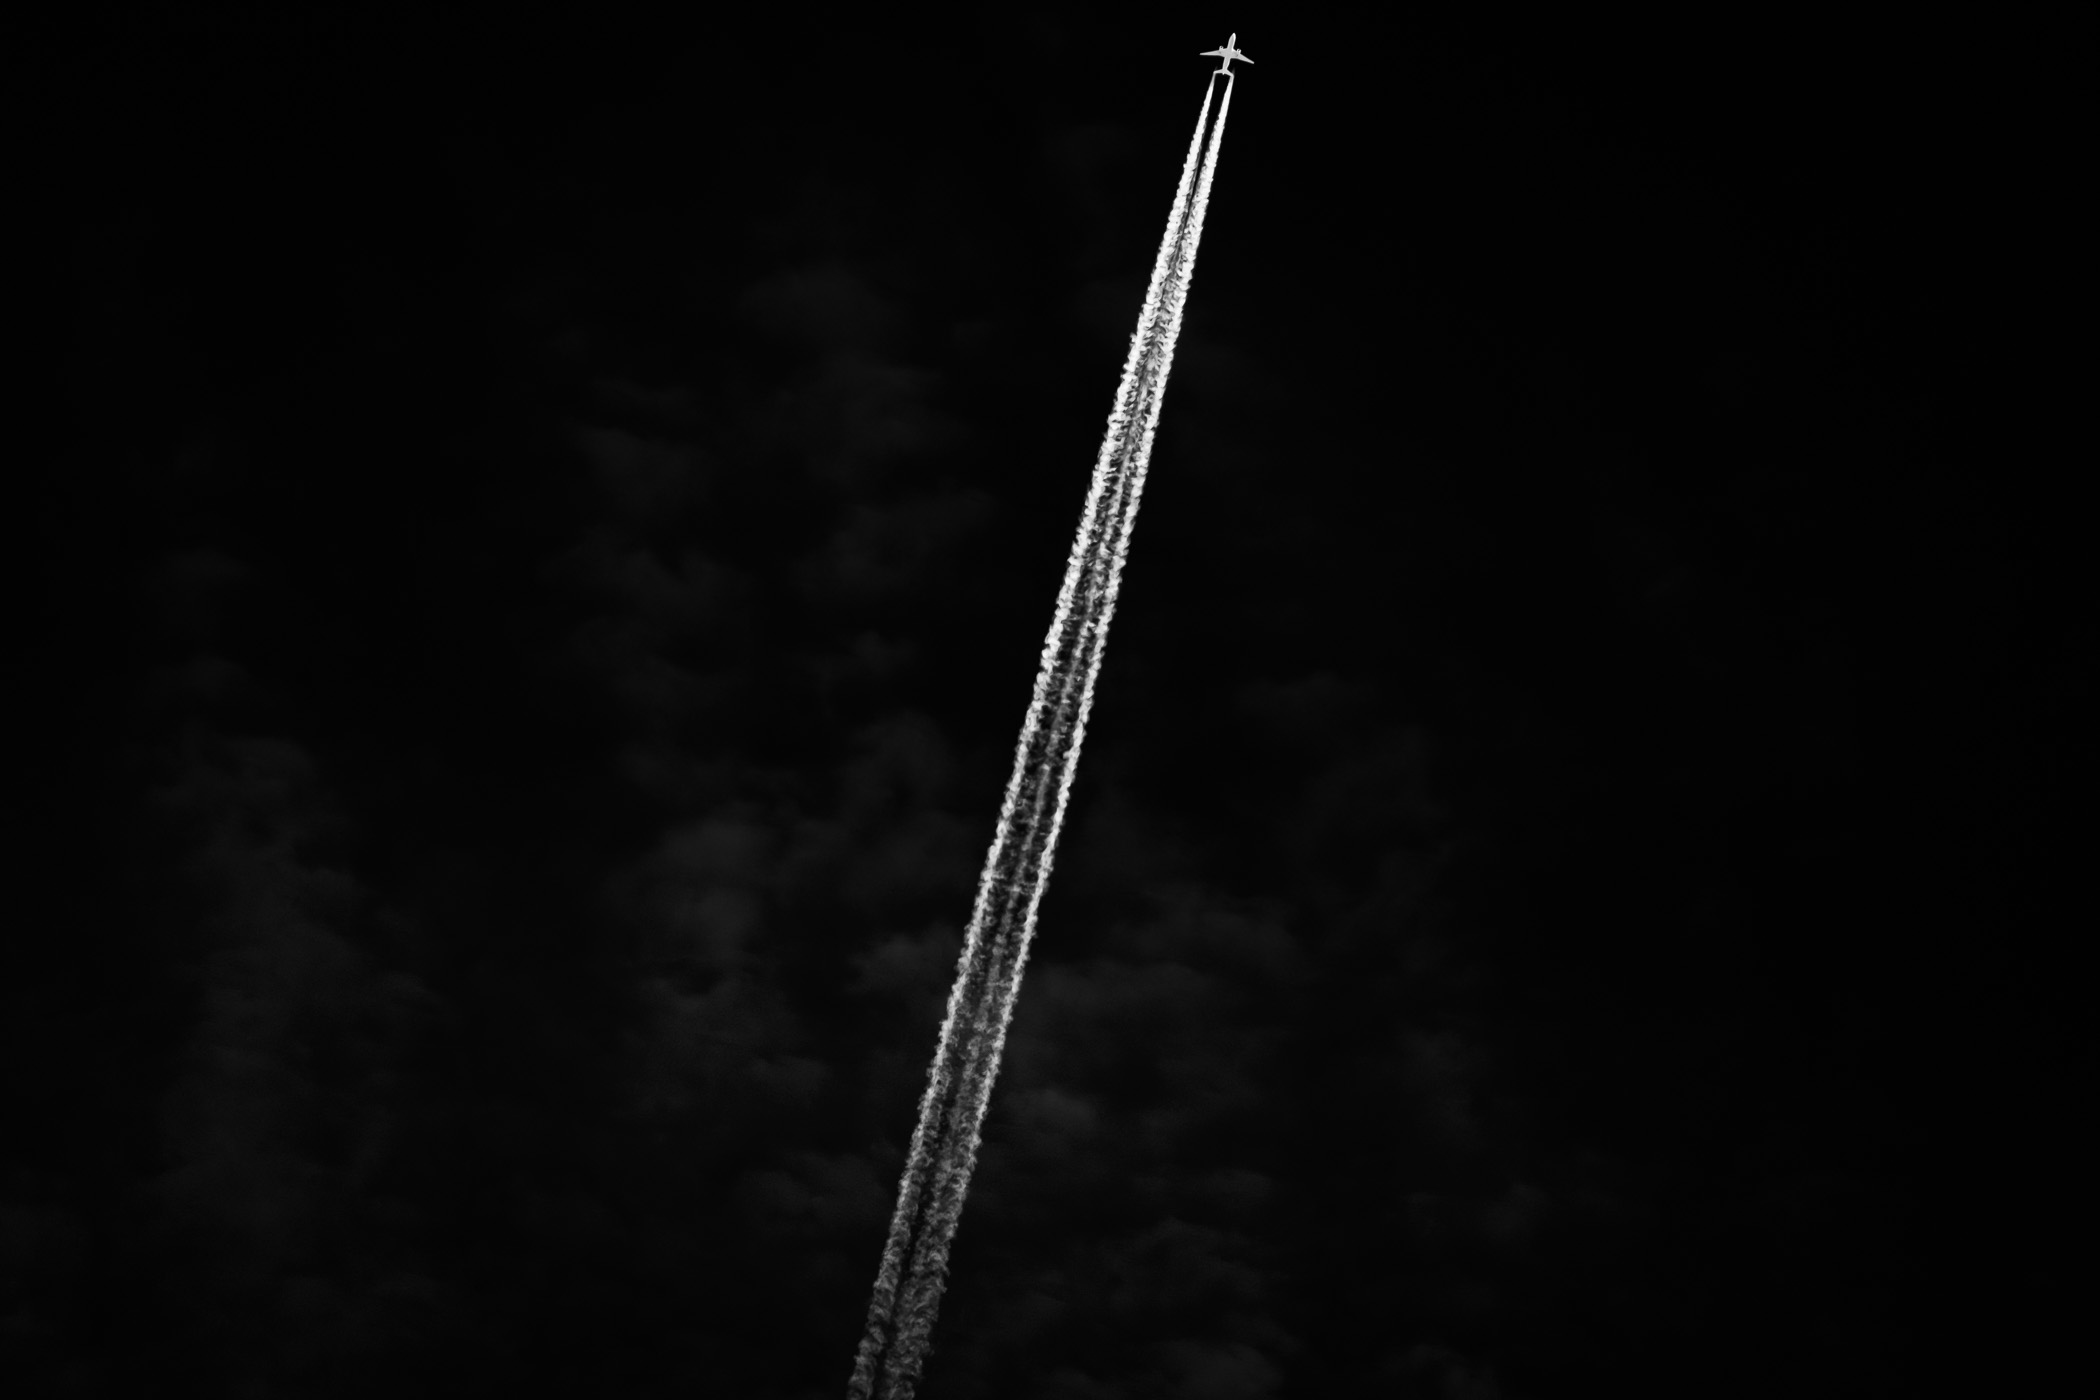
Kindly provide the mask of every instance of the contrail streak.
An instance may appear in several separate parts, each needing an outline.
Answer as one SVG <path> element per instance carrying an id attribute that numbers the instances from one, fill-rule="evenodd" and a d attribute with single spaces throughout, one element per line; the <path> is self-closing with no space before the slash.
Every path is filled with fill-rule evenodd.
<path id="1" fill-rule="evenodd" d="M 1043 651 L 1031 702 L 962 951 L 849 1387 L 849 1400 L 900 1400 L 912 1400 L 945 1282 L 947 1258 L 974 1166 L 978 1140 L 1069 796 L 1159 417 L 1232 91 L 1229 73 L 1224 98 L 1210 123 L 1214 84 L 1208 87 L 1143 304 Z"/>

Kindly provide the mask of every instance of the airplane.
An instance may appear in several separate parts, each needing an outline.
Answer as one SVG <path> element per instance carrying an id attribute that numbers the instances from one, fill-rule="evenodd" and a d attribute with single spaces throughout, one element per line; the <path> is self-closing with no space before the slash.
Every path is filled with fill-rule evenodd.
<path id="1" fill-rule="evenodd" d="M 1228 41 L 1227 45 L 1217 50 L 1208 51 L 1198 56 L 1221 56 L 1222 60 L 1219 72 L 1229 72 L 1229 63 L 1235 59 L 1252 64 L 1252 60 L 1247 58 L 1236 49 L 1237 34 L 1235 32 Z"/>

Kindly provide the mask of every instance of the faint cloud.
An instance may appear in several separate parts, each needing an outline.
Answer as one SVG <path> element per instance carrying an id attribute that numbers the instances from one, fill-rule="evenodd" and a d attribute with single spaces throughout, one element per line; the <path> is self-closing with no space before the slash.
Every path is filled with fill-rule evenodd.
<path id="1" fill-rule="evenodd" d="M 774 338 L 825 351 L 877 349 L 898 334 L 902 319 L 891 303 L 840 262 L 831 261 L 780 273 L 750 288 L 741 299 L 741 309 L 751 322 Z"/>
<path id="2" fill-rule="evenodd" d="M 214 640 L 222 626 L 229 595 L 253 577 L 252 568 L 215 548 L 175 551 L 163 558 L 146 591 L 149 605 L 154 608 L 164 629 L 170 636 L 193 643 Z"/>
<path id="3" fill-rule="evenodd" d="M 1149 272 L 1129 272 L 1111 277 L 1097 278 L 1084 283 L 1074 296 L 1073 317 L 1100 341 L 1127 346 L 1149 283 Z"/>
<path id="4" fill-rule="evenodd" d="M 1537 1187 L 1525 1182 L 1514 1182 L 1503 1195 L 1490 1202 L 1482 1209 L 1479 1222 L 1482 1232 L 1496 1244 L 1519 1245 L 1534 1235 L 1548 1213 L 1548 1202 L 1545 1193 Z"/>
<path id="5" fill-rule="evenodd" d="M 922 808 L 857 843 L 844 868 L 839 893 L 855 908 L 877 908 L 894 901 L 942 893 L 966 900 L 981 851 L 982 829 L 950 814 Z"/>
<path id="6" fill-rule="evenodd" d="M 852 989 L 856 994 L 904 996 L 917 1000 L 933 1000 L 943 996 L 952 981 L 962 945 L 960 933 L 952 923 L 932 923 L 916 935 L 893 935 L 870 949 L 854 955 L 850 961 L 856 975 Z"/>
<path id="7" fill-rule="evenodd" d="M 1691 616 L 1698 581 L 1671 531 L 1618 507 L 1599 505 L 1593 509 L 1589 523 L 1590 548 L 1608 569 L 1622 605 L 1633 618 L 1646 625 L 1667 630 L 1683 626 Z"/>
<path id="8" fill-rule="evenodd" d="M 1165 1370 L 1172 1379 L 1169 1393 L 1177 1400 L 1264 1400 L 1276 1393 L 1282 1379 L 1280 1369 L 1263 1353 L 1244 1343 L 1177 1339 L 1160 1345 Z"/>
<path id="9" fill-rule="evenodd" d="M 1380 1379 L 1410 1395 L 1420 1395 L 1438 1400 L 1500 1400 L 1501 1392 L 1492 1363 L 1474 1363 L 1450 1348 L 1419 1343 L 1405 1352 L 1389 1356 L 1380 1368 Z"/>
<path id="10" fill-rule="evenodd" d="M 632 721 L 654 733 L 662 733 L 708 711 L 734 691 L 735 678 L 697 671 L 654 652 L 645 630 L 635 624 L 609 621 L 579 629 L 573 641 L 575 655 L 600 671 L 606 689 L 618 698 Z"/>
<path id="11" fill-rule="evenodd" d="M 1482 1142 L 1474 1102 L 1474 1083 L 1479 1073 L 1480 1048 L 1455 1033 L 1412 1029 L 1402 1039 L 1402 1075 L 1420 1104 L 1425 1126 L 1434 1140 L 1451 1149 L 1466 1152 L 1474 1151 Z"/>
<path id="12" fill-rule="evenodd" d="M 927 496 L 891 505 L 855 505 L 821 548 L 797 567 L 797 580 L 805 592 L 827 601 L 856 603 L 876 601 L 923 585 L 929 568 L 943 552 L 984 528 L 995 515 L 995 502 L 987 491 L 967 490 Z"/>
<path id="13" fill-rule="evenodd" d="M 738 1203 L 772 1233 L 808 1238 L 869 1225 L 884 1220 L 890 1203 L 890 1189 L 865 1158 L 857 1155 L 793 1151 L 783 1154 L 781 1165 L 747 1171 L 734 1187 Z"/>
<path id="14" fill-rule="evenodd" d="M 700 425 L 702 414 L 696 395 L 690 386 L 682 384 L 653 388 L 624 379 L 608 376 L 595 379 L 590 386 L 592 402 L 607 412 L 646 420 L 680 432 L 690 432 Z"/>
<path id="15" fill-rule="evenodd" d="M 805 1108 L 823 1085 L 822 1071 L 797 1057 L 782 1057 L 780 1050 L 800 1038 L 796 1019 L 775 991 L 750 977 L 737 973 L 698 990 L 669 975 L 641 977 L 636 988 L 637 1022 L 628 1037 L 629 1068 L 625 1108 L 646 1118 L 673 1118 L 703 1112 L 725 1116 L 741 1108 L 774 1104 Z"/>
<path id="16" fill-rule="evenodd" d="M 1248 353 L 1186 328 L 1175 349 L 1172 380 L 1183 396 L 1229 399 L 1232 407 L 1244 408 L 1263 395 L 1274 381 Z"/>
<path id="17" fill-rule="evenodd" d="M 308 751 L 287 739 L 225 738 L 194 725 L 185 735 L 180 776 L 153 794 L 157 807 L 192 839 L 184 869 L 208 901 L 195 966 L 195 1017 L 173 1082 L 159 1100 L 161 1147 L 168 1165 L 149 1187 L 167 1242 L 200 1270 L 195 1307 L 228 1318 L 265 1307 L 273 1291 L 296 1304 L 300 1320 L 279 1344 L 328 1350 L 354 1342 L 370 1305 L 319 1282 L 300 1283 L 332 1224 L 384 1234 L 385 1225 L 360 1202 L 360 1188 L 390 1156 L 401 1060 L 440 1001 L 412 974 L 375 968 L 356 934 L 374 914 L 365 890 L 346 873 L 319 863 L 314 847 L 345 824 Z M 250 1316 L 246 1325 L 272 1326 L 272 1318 Z"/>
<path id="18" fill-rule="evenodd" d="M 855 735 L 856 758 L 848 764 L 840 782 L 841 809 L 854 816 L 869 817 L 888 812 L 897 806 L 931 805 L 945 798 L 956 771 L 954 756 L 938 725 L 922 711 L 906 709 L 889 713 L 863 726 Z"/>
<path id="19" fill-rule="evenodd" d="M 1234 898 L 1194 882 L 1174 881 L 1157 883 L 1149 889 L 1160 910 L 1155 918 L 1132 925 L 1123 944 L 1132 955 L 1180 961 L 1254 979 L 1271 991 L 1304 974 L 1307 964 L 1301 947 L 1282 921 L 1285 910 L 1265 901 Z"/>
<path id="20" fill-rule="evenodd" d="M 668 564 L 661 552 L 602 528 L 590 530 L 563 558 L 555 569 L 589 590 L 622 603 L 633 612 L 629 618 L 603 620 L 585 634 L 607 635 L 625 626 L 638 643 L 658 648 L 705 632 L 721 624 L 748 592 L 748 582 L 734 569 L 689 547 Z"/>
<path id="21" fill-rule="evenodd" d="M 1094 789 L 1075 828 L 1062 838 L 1066 853 L 1059 861 L 1060 883 L 1079 891 L 1150 889 L 1193 870 L 1198 864 L 1196 845 L 1168 826 L 1154 810 L 1140 806 L 1112 774 L 1096 775 Z"/>
<path id="22" fill-rule="evenodd" d="M 1070 260 L 1079 267 L 1095 267 L 1117 255 L 1121 220 L 1114 201 L 1109 198 L 1105 176 L 1115 168 L 1128 162 L 1135 147 L 1127 129 L 1108 122 L 1068 126 L 1046 137 L 1041 148 L 1045 170 L 1061 189 L 1060 212 L 1076 224 L 1077 245 Z M 1130 313 L 1121 318 L 1122 337 L 1126 338 L 1145 284 L 1145 272 L 1136 276 L 1137 297 L 1129 302 Z M 1103 324 L 1085 309 L 1081 316 L 1091 327 Z"/>
<path id="23" fill-rule="evenodd" d="M 1130 1392 L 1123 1387 L 1096 1378 L 1075 1368 L 1059 1367 L 1041 1379 L 1028 1393 L 1028 1400 L 1123 1400 Z"/>
<path id="24" fill-rule="evenodd" d="M 1284 844 L 1304 863 L 1331 866 L 1338 858 L 1373 861 L 1395 846 L 1417 845 L 1436 838 L 1447 829 L 1450 816 L 1432 793 L 1429 777 L 1429 734 L 1421 725 L 1391 725 L 1346 750 L 1333 750 L 1279 824 Z M 1299 719 L 1309 723 L 1327 697 L 1316 691 L 1300 699 Z M 1271 697 L 1272 713 L 1289 713 L 1285 703 Z"/>
<path id="25" fill-rule="evenodd" d="M 1087 1096 L 1054 1086 L 1041 1086 L 1012 1093 L 999 1109 L 1004 1136 L 1010 1134 L 1022 1150 L 1033 1152 L 1073 1152 L 1100 1132 L 1103 1118 L 1097 1106 Z"/>
<path id="26" fill-rule="evenodd" d="M 645 438 L 618 428 L 575 424 L 569 428 L 570 439 L 583 456 L 613 515 L 630 527 L 660 522 L 676 512 L 701 500 L 709 483 L 709 475 L 692 447 Z"/>
<path id="27" fill-rule="evenodd" d="M 718 976 L 745 965 L 750 947 L 767 921 L 762 889 L 767 882 L 776 834 L 750 812 L 729 811 L 674 828 L 661 839 L 656 849 L 635 868 L 612 878 L 608 897 L 625 918 L 639 926 L 645 958 L 671 962 Z"/>
<path id="28" fill-rule="evenodd" d="M 144 685 L 145 702 L 152 707 L 169 707 L 188 713 L 215 710 L 234 701 L 259 696 L 261 692 L 250 670 L 215 652 L 198 651 L 177 665 L 154 669 Z"/>
<path id="29" fill-rule="evenodd" d="M 1273 1178 L 1262 1172 L 1241 1168 L 1226 1168 L 1206 1174 L 1197 1182 L 1194 1189 L 1198 1198 L 1228 1211 L 1243 1212 L 1256 1209 L 1272 1197 L 1275 1184 Z"/>
<path id="30" fill-rule="evenodd" d="M 756 1089 L 771 1101 L 804 1109 L 813 1108 L 832 1079 L 832 1070 L 823 1062 L 804 1056 L 783 1054 L 757 1058 L 750 1067 L 751 1080 Z"/>
<path id="31" fill-rule="evenodd" d="M 1367 710 L 1368 692 L 1362 687 L 1345 681 L 1332 672 L 1322 670 L 1287 681 L 1259 679 L 1247 683 L 1233 696 L 1236 707 L 1244 714 L 1276 730 L 1289 741 L 1308 747 L 1329 747 L 1344 740 L 1348 724 Z"/>
<path id="32" fill-rule="evenodd" d="M 659 850 L 659 869 L 686 878 L 736 880 L 752 884 L 761 883 L 767 858 L 775 842 L 775 832 L 752 812 L 740 811 L 717 815 L 677 827 L 662 839 Z"/>
<path id="33" fill-rule="evenodd" d="M 886 682 L 895 678 L 917 658 L 919 649 L 915 641 L 897 639 L 873 629 L 862 629 L 843 652 L 818 652 L 798 658 L 816 680 L 820 689 L 828 695 L 842 685 L 853 682 Z"/>
<path id="34" fill-rule="evenodd" d="M 764 407 L 757 429 L 762 443 L 799 452 L 819 478 L 836 487 L 859 484 L 873 466 L 901 457 L 925 456 L 949 447 L 960 439 L 960 429 L 929 405 L 940 380 L 935 371 L 878 360 L 856 351 L 828 354 L 812 373 L 777 395 Z"/>
<path id="35" fill-rule="evenodd" d="M 982 830 L 973 822 L 964 822 L 940 806 L 953 773 L 953 757 L 937 728 L 920 712 L 899 711 L 865 726 L 856 736 L 857 753 L 839 774 L 835 815 L 802 817 L 793 823 L 776 874 L 777 887 L 790 893 L 827 889 L 853 909 L 875 911 L 899 900 L 934 893 L 965 900 L 981 852 Z"/>
<path id="36" fill-rule="evenodd" d="M 1177 1311 L 1197 1306 L 1245 1308 L 1262 1303 L 1268 1288 L 1260 1271 L 1244 1260 L 1248 1242 L 1236 1233 L 1168 1217 L 1121 1244 L 1109 1268 L 1114 1281 L 1109 1302 L 1119 1313 Z"/>
<path id="37" fill-rule="evenodd" d="M 860 275 L 835 260 L 778 274 L 751 288 L 739 302 L 744 315 L 767 336 L 807 353 L 811 366 L 764 404 L 754 425 L 759 444 L 800 454 L 817 477 L 835 486 L 856 483 L 873 466 L 896 458 L 921 456 L 944 449 L 961 439 L 961 428 L 931 407 L 940 383 L 939 374 L 883 354 L 909 329 L 907 319 Z"/>

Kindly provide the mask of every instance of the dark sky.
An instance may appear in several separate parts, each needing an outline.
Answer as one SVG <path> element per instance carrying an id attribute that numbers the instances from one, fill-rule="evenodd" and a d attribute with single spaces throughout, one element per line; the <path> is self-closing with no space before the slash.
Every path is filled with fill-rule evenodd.
<path id="1" fill-rule="evenodd" d="M 2084 853 L 2054 806 L 2088 789 L 2094 646 L 2073 451 L 2038 426 L 2070 374 L 2032 351 L 2065 319 L 2062 35 L 1786 26 L 1742 8 L 1660 29 L 1580 21 L 1456 30 L 1285 13 L 994 6 L 938 24 L 876 6 L 835 21 L 789 6 L 722 31 L 592 6 L 561 20 L 403 6 L 105 7 L 29 49 L 36 275 L 63 298 L 31 412 L 58 445 L 9 471 L 18 600 L 13 837 L 22 912 L 4 934 L 8 1101 L 0 1164 L 0 1335 L 13 1395 L 835 1397 L 843 1393 L 946 990 L 1071 534 L 1214 46 L 1235 28 L 1247 52 L 1107 662 L 921 1393 L 929 1400 L 1297 1400 L 1301 1397 L 1898 1396 L 1979 1358 L 2005 1383 L 2074 1318 L 2051 1273 L 2076 1207 L 2066 945 L 2082 922 L 2052 871 Z"/>

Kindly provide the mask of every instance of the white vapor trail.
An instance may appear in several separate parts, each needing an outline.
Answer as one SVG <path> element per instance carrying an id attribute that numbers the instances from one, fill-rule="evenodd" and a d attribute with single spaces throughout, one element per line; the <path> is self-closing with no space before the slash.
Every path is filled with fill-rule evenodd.
<path id="1" fill-rule="evenodd" d="M 1208 87 L 1145 297 L 1041 658 L 1033 695 L 962 951 L 849 1387 L 849 1400 L 912 1400 L 945 1282 L 947 1259 L 975 1162 L 977 1144 L 1076 768 L 1160 413 L 1232 91 L 1231 74 L 1213 124 L 1209 121 L 1214 85 Z"/>

